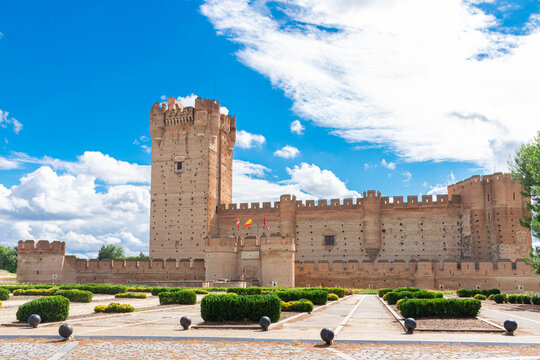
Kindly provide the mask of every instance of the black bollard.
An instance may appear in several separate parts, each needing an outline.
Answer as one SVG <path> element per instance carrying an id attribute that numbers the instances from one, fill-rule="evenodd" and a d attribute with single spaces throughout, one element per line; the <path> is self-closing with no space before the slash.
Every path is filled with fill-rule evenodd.
<path id="1" fill-rule="evenodd" d="M 333 330 L 328 328 L 323 328 L 321 331 L 320 335 L 322 340 L 326 342 L 327 345 L 331 345 L 335 335 Z"/>
<path id="2" fill-rule="evenodd" d="M 414 330 L 417 326 L 416 320 L 412 318 L 408 318 L 404 320 L 404 325 L 406 329 L 407 334 L 413 334 Z"/>
<path id="3" fill-rule="evenodd" d="M 192 323 L 190 318 L 186 316 L 182 316 L 180 320 L 180 323 L 184 330 L 188 330 L 191 324 Z"/>
<path id="4" fill-rule="evenodd" d="M 73 328 L 70 324 L 64 323 L 66 324 L 62 324 L 59 328 L 59 335 L 63 337 L 63 338 L 67 340 L 73 333 Z"/>
<path id="5" fill-rule="evenodd" d="M 507 332 L 507 335 L 511 335 L 512 336 L 516 330 L 518 326 L 517 322 L 513 320 L 506 320 L 503 325 Z"/>
<path id="6" fill-rule="evenodd" d="M 37 328 L 38 326 L 41 322 L 41 317 L 37 314 L 33 314 L 29 316 L 28 320 L 28 324 L 34 328 Z"/>
<path id="7" fill-rule="evenodd" d="M 271 323 L 271 321 L 268 316 L 264 316 L 259 319 L 259 323 L 263 331 L 268 331 L 268 329 Z"/>

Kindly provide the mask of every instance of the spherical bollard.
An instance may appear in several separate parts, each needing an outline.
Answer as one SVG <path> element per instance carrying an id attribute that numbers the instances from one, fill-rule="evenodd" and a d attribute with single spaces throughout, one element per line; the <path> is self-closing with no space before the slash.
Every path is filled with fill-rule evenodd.
<path id="1" fill-rule="evenodd" d="M 73 333 L 73 328 L 70 324 L 64 323 L 66 324 L 62 324 L 59 328 L 59 335 L 63 337 L 63 338 L 67 340 Z"/>
<path id="2" fill-rule="evenodd" d="M 412 318 L 408 318 L 404 320 L 404 325 L 408 334 L 413 334 L 414 330 L 417 326 L 417 325 L 416 321 Z"/>
<path id="3" fill-rule="evenodd" d="M 188 330 L 192 322 L 190 318 L 186 316 L 182 316 L 180 320 L 180 323 L 184 330 Z"/>
<path id="4" fill-rule="evenodd" d="M 331 345 L 335 335 L 333 330 L 328 328 L 323 328 L 321 331 L 320 335 L 322 340 L 326 342 L 326 344 Z"/>
<path id="5" fill-rule="evenodd" d="M 507 335 L 513 335 L 516 330 L 518 326 L 517 322 L 513 320 L 506 320 L 503 325 L 507 332 Z"/>
<path id="6" fill-rule="evenodd" d="M 259 319 L 259 323 L 263 331 L 268 331 L 268 329 L 271 323 L 271 321 L 268 316 L 264 316 Z"/>
<path id="7" fill-rule="evenodd" d="M 28 324 L 34 328 L 37 328 L 38 326 L 41 322 L 41 317 L 37 314 L 33 314 L 29 316 L 28 320 Z"/>

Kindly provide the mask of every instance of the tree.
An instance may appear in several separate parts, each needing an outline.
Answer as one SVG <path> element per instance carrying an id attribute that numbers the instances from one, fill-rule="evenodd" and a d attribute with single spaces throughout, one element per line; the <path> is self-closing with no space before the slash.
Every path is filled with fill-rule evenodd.
<path id="1" fill-rule="evenodd" d="M 12 273 L 16 273 L 17 267 L 17 247 L 9 247 L 0 246 L 0 269 L 8 271 Z"/>
<path id="2" fill-rule="evenodd" d="M 517 150 L 513 161 L 510 165 L 511 173 L 512 178 L 520 182 L 524 188 L 522 195 L 528 198 L 526 206 L 530 213 L 530 216 L 525 216 L 520 219 L 520 224 L 525 227 L 531 230 L 532 235 L 537 238 L 540 238 L 540 130 L 536 136 L 530 143 L 521 145 Z M 540 246 L 535 249 L 531 249 L 529 254 L 531 258 L 524 258 L 525 262 L 533 267 L 536 272 L 540 274 Z"/>
<path id="3" fill-rule="evenodd" d="M 125 259 L 123 247 L 112 244 L 106 245 L 108 246 L 102 245 L 98 253 L 98 260 L 102 260 L 111 259 L 109 260 Z"/>
<path id="4" fill-rule="evenodd" d="M 128 260 L 136 260 L 140 261 L 145 260 L 149 260 L 149 256 L 145 255 L 143 252 L 139 252 L 141 253 L 137 256 L 129 256 L 125 259 Z"/>

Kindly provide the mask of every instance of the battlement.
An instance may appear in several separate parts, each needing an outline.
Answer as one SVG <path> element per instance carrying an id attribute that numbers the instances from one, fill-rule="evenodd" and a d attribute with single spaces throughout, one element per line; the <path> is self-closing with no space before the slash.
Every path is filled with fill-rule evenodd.
<path id="1" fill-rule="evenodd" d="M 368 192 L 363 198 L 330 199 L 306 200 L 296 200 L 296 196 L 285 195 L 281 197 L 281 201 L 260 203 L 220 204 L 217 209 L 218 214 L 245 213 L 260 213 L 276 211 L 281 207 L 283 202 L 294 202 L 295 206 L 298 211 L 314 210 L 339 210 L 362 209 L 366 200 L 377 200 L 381 202 L 382 208 L 410 208 L 433 207 L 446 207 L 461 204 L 461 197 L 458 195 L 447 196 L 449 195 L 436 195 L 435 199 L 430 195 L 423 195 L 420 202 L 417 195 L 411 195 L 407 196 L 405 201 L 403 196 L 387 197 L 381 197 L 379 191 L 377 194 Z"/>
<path id="2" fill-rule="evenodd" d="M 165 112 L 166 117 L 165 118 L 165 125 L 192 124 L 194 123 L 194 107 L 183 107 L 181 108 L 176 108 L 170 109 Z"/>
<path id="3" fill-rule="evenodd" d="M 198 97 L 195 101 L 195 108 L 198 109 L 205 109 L 211 111 L 220 112 L 220 102 L 213 99 L 205 98 Z"/>
<path id="4" fill-rule="evenodd" d="M 65 242 L 56 241 L 50 242 L 46 240 L 40 240 L 36 243 L 32 240 L 27 240 L 25 241 L 19 241 L 17 250 L 18 254 L 43 253 L 63 255 L 65 254 Z"/>
<path id="5" fill-rule="evenodd" d="M 489 175 L 475 175 L 471 177 L 448 186 L 448 188 L 451 188 L 459 186 L 470 185 L 478 185 L 482 184 L 502 182 L 513 181 L 508 173 L 497 172 Z"/>

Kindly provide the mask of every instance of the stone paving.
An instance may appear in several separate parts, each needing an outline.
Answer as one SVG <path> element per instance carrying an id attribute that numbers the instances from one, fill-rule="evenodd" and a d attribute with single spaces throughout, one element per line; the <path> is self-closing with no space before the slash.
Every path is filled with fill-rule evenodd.
<path id="1" fill-rule="evenodd" d="M 82 340 L 63 342 L 47 340 L 22 339 L 18 340 L 8 340 L 0 343 L 0 359 L 46 359 L 58 354 L 56 359 L 168 359 L 191 359 L 202 358 L 223 359 L 385 359 L 512 359 L 540 359 L 538 347 L 476 346 L 420 345 L 400 345 L 336 344 L 329 347 L 323 344 L 310 344 L 267 342 L 219 342 L 197 341 L 154 341 L 132 340 Z M 67 346 L 75 346 L 62 356 L 60 351 Z"/>

